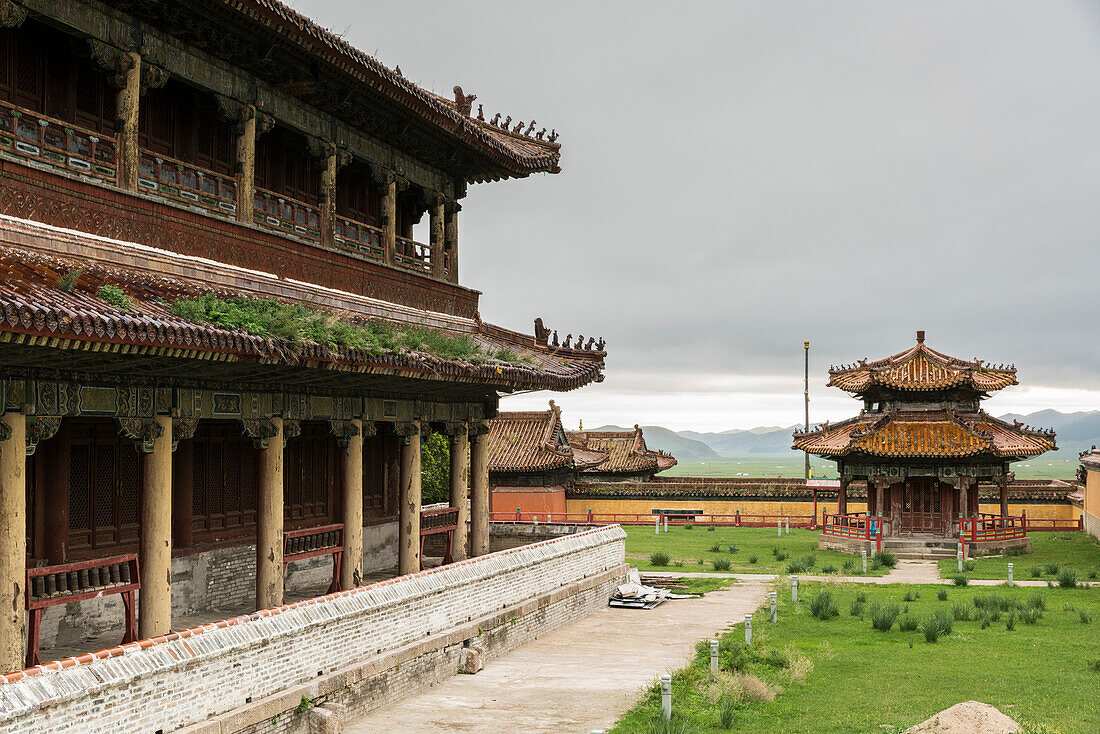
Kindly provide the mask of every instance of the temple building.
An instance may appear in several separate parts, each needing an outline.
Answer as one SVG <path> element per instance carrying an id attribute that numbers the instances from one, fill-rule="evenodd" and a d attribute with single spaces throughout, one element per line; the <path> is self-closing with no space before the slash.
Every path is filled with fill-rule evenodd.
<path id="1" fill-rule="evenodd" d="M 677 461 L 673 456 L 663 451 L 648 449 L 642 429 L 636 424 L 631 431 L 572 431 L 567 433 L 569 444 L 576 450 L 605 453 L 608 457 L 604 462 L 581 469 L 581 482 L 642 482 L 651 481 L 655 475 L 676 465 Z"/>
<path id="2" fill-rule="evenodd" d="M 980 360 L 966 361 L 937 352 L 926 345 L 923 330 L 918 332 L 915 346 L 885 359 L 829 369 L 829 385 L 851 393 L 865 404 L 858 416 L 835 424 L 826 423 L 808 432 L 795 432 L 793 448 L 836 461 L 840 477 L 838 515 L 846 517 L 848 484 L 859 479 L 867 483 L 867 509 L 884 536 L 958 537 L 964 521 L 982 521 L 991 516 L 979 514 L 979 481 L 998 486 L 1000 518 L 1008 517 L 1008 485 L 1012 480 L 1010 463 L 1056 449 L 1054 431 L 1034 429 L 997 419 L 982 411 L 980 402 L 995 391 L 1017 384 L 1015 366 L 991 365 Z M 1002 534 L 1023 545 L 1019 531 Z M 966 524 L 969 533 L 977 526 Z"/>
<path id="3" fill-rule="evenodd" d="M 1096 538 L 1100 538 L 1100 451 L 1093 445 L 1091 450 L 1085 452 L 1080 455 L 1080 462 L 1079 479 L 1082 489 L 1081 507 L 1084 530 Z"/>
<path id="4" fill-rule="evenodd" d="M 277 608 L 291 591 L 357 588 L 371 572 L 418 572 L 423 532 L 452 528 L 455 560 L 488 551 L 490 427 L 500 395 L 519 390 L 571 390 L 602 379 L 604 342 L 552 347 L 541 321 L 526 334 L 482 322 L 477 291 L 460 283 L 459 214 L 469 184 L 560 172 L 557 135 L 531 123 L 502 124 L 456 86 L 453 101 L 431 93 L 275 0 L 132 2 L 125 0 L 0 0 L 0 388 L 0 669 L 17 670 L 53 644 L 74 646 L 127 618 L 126 640 L 168 634 L 176 617 L 214 609 Z M 451 514 L 420 515 L 420 444 L 430 431 L 447 434 L 451 448 Z M 547 477 L 575 460 L 559 427 L 535 429 Z M 414 239 L 414 226 L 427 216 L 427 236 Z"/>

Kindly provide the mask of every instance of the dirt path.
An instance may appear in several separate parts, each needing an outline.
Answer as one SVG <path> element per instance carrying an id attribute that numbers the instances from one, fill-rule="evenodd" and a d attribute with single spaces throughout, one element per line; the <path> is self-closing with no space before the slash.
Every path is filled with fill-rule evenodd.
<path id="1" fill-rule="evenodd" d="M 640 688 L 661 674 L 685 666 L 698 640 L 713 637 L 722 629 L 743 620 L 745 614 L 754 612 L 767 598 L 768 577 L 759 576 L 697 599 L 669 601 L 650 611 L 607 608 L 565 626 L 488 663 L 478 675 L 459 675 L 345 726 L 345 734 L 412 732 L 585 732 L 609 727 L 636 702 Z"/>

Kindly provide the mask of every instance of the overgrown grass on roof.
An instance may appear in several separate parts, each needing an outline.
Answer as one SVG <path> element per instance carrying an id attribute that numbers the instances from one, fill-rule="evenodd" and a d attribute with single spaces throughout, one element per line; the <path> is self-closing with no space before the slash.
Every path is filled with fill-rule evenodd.
<path id="1" fill-rule="evenodd" d="M 468 336 L 447 334 L 437 330 L 417 325 L 394 325 L 377 319 L 361 323 L 344 320 L 332 314 L 302 305 L 287 305 L 273 299 L 220 298 L 210 293 L 194 298 L 178 298 L 168 306 L 175 316 L 191 321 L 211 324 L 227 329 L 238 330 L 261 337 L 272 337 L 296 344 L 315 342 L 332 348 L 343 347 L 363 350 L 371 354 L 422 352 L 447 360 L 479 364 L 494 360 L 516 364 L 534 364 L 529 357 L 522 357 L 507 349 L 484 351 Z"/>

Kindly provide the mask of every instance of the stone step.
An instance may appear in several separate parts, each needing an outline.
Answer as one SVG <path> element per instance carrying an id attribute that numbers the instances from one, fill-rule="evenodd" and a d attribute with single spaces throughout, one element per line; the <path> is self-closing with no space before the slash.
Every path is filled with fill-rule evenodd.
<path id="1" fill-rule="evenodd" d="M 955 554 L 940 550 L 930 550 L 925 552 L 913 551 L 897 552 L 896 554 L 899 560 L 935 560 L 955 558 Z"/>

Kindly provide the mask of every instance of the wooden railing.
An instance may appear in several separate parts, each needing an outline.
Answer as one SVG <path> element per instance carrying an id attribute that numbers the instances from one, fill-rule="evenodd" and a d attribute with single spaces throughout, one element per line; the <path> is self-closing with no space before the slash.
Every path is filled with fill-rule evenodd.
<path id="1" fill-rule="evenodd" d="M 966 543 L 987 542 L 1026 537 L 1028 525 L 1025 517 L 1004 517 L 993 515 L 984 514 L 976 518 L 962 518 L 958 519 L 960 543 Z"/>
<path id="2" fill-rule="evenodd" d="M 117 179 L 116 144 L 113 136 L 103 136 L 76 125 L 0 102 L 0 149 L 7 156 L 42 166 L 75 174 L 97 182 L 115 183 Z"/>
<path id="3" fill-rule="evenodd" d="M 824 513 L 823 518 L 822 534 L 826 535 L 870 541 L 876 542 L 876 550 L 881 550 L 882 544 L 882 530 L 880 518 L 858 514 L 838 514 Z"/>
<path id="4" fill-rule="evenodd" d="M 1084 523 L 1083 516 L 1076 520 L 1064 519 L 1040 519 L 1028 518 L 1024 515 L 1025 527 L 1026 532 L 1080 531 L 1084 531 Z"/>
<path id="5" fill-rule="evenodd" d="M 343 248 L 357 251 L 364 254 L 368 257 L 380 261 L 384 259 L 384 231 L 379 228 L 337 215 L 335 219 L 333 234 L 335 243 Z"/>
<path id="6" fill-rule="evenodd" d="M 327 593 L 334 593 L 340 590 L 340 574 L 344 544 L 344 524 L 333 524 L 324 526 L 284 532 L 283 565 L 283 573 L 285 577 L 287 567 L 290 562 L 325 555 L 333 555 L 333 576 Z"/>
<path id="7" fill-rule="evenodd" d="M 777 523 L 796 528 L 810 528 L 814 518 L 810 515 L 754 514 L 657 514 L 623 513 L 534 513 L 515 511 L 513 512 L 490 512 L 490 520 L 494 522 L 525 523 L 547 522 L 552 523 L 601 525 L 606 524 L 651 525 L 658 522 L 674 526 L 689 524 L 737 527 L 775 527 Z"/>
<path id="8" fill-rule="evenodd" d="M 430 245 L 422 243 L 403 237 L 395 237 L 395 261 L 398 265 L 411 270 L 430 273 L 432 269 L 432 249 Z"/>
<path id="9" fill-rule="evenodd" d="M 122 594 L 126 618 L 123 644 L 135 641 L 137 636 L 135 593 L 141 586 L 137 554 L 124 555 L 75 563 L 26 569 L 25 607 L 30 613 L 26 664 L 28 668 L 39 664 L 40 627 L 44 610 L 48 607 L 116 594 Z"/>
<path id="10" fill-rule="evenodd" d="M 223 217 L 234 217 L 237 210 L 238 185 L 234 177 L 221 175 L 184 162 L 142 150 L 140 152 L 138 185 L 140 189 L 155 196 L 192 208 Z"/>
<path id="11" fill-rule="evenodd" d="M 260 226 L 316 242 L 320 242 L 320 213 L 318 208 L 297 200 L 266 190 L 257 188 L 255 193 L 253 221 Z"/>
<path id="12" fill-rule="evenodd" d="M 428 536 L 438 534 L 446 534 L 445 548 L 443 563 L 448 564 L 453 563 L 453 545 L 454 533 L 458 526 L 459 507 L 444 507 L 442 508 L 422 511 L 420 519 L 420 548 L 421 570 L 423 570 L 425 540 Z"/>

